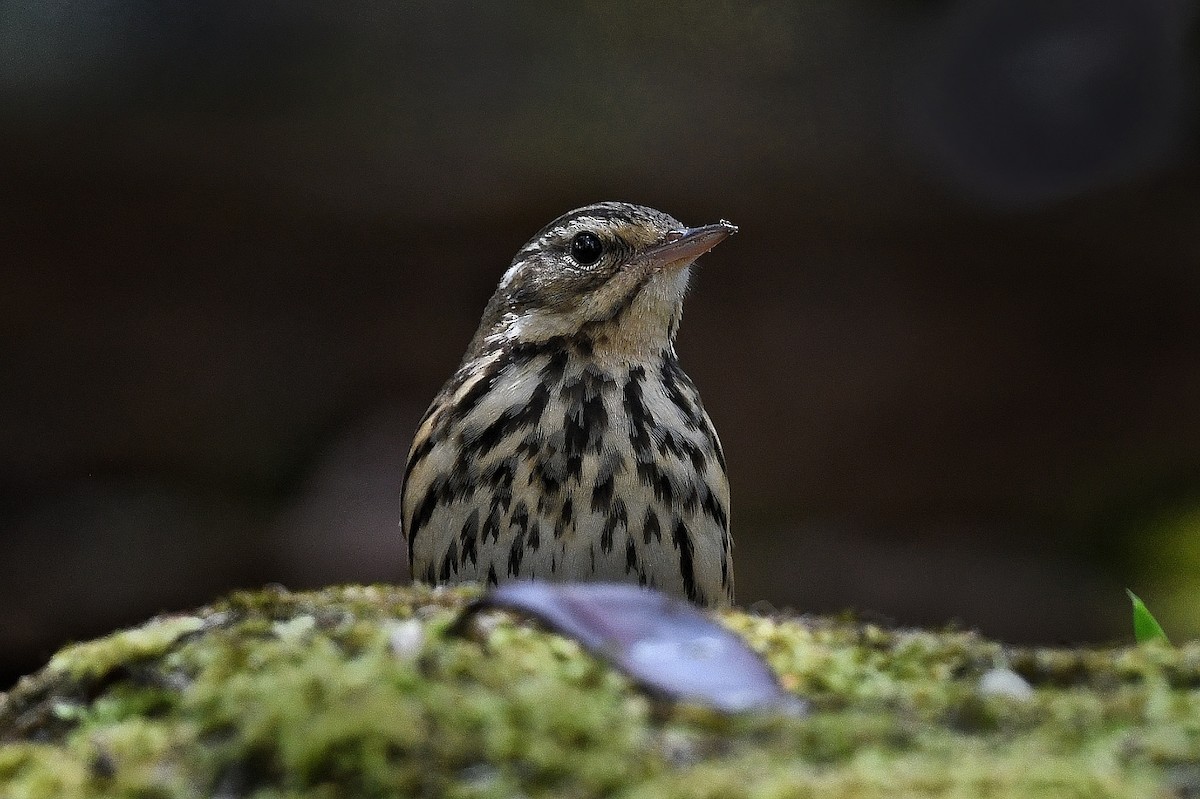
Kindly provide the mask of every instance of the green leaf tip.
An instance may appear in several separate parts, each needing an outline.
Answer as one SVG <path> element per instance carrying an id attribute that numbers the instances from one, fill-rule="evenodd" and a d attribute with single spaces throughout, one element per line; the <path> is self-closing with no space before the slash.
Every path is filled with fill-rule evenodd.
<path id="1" fill-rule="evenodd" d="M 1135 639 L 1140 645 L 1155 640 L 1159 640 L 1170 645 L 1169 639 L 1159 623 L 1139 597 L 1127 588 L 1126 591 L 1133 605 L 1133 622 Z"/>

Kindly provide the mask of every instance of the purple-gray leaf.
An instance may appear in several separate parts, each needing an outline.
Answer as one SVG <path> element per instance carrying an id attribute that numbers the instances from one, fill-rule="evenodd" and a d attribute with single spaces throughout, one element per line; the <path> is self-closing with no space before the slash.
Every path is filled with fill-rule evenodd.
<path id="1" fill-rule="evenodd" d="M 534 618 L 552 630 L 575 639 L 592 654 L 611 663 L 649 693 L 661 698 L 699 703 L 727 713 L 766 709 L 798 714 L 806 709 L 804 703 L 784 690 L 766 663 L 738 636 L 706 616 L 690 604 L 658 592 L 625 584 L 586 583 L 564 584 L 519 581 L 504 584 L 470 605 L 464 613 L 463 622 L 478 611 L 495 608 L 514 611 Z"/>

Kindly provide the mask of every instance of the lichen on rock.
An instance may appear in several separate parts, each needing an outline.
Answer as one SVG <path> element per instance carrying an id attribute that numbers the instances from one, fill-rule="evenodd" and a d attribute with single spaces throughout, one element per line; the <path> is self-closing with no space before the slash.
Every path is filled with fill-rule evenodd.
<path id="1" fill-rule="evenodd" d="M 277 589 L 240 593 L 191 614 L 163 617 L 136 628 L 67 648 L 0 698 L 0 797 L 404 796 L 837 797 L 1134 797 L 1194 795 L 1200 788 L 1200 644 L 1089 649 L 1013 649 L 962 631 L 890 630 L 855 622 L 723 612 L 719 618 L 765 656 L 787 687 L 808 699 L 813 711 L 805 717 L 765 714 L 724 716 L 700 707 L 664 704 L 641 694 L 627 679 L 587 654 L 574 642 L 502 614 L 484 618 L 467 637 L 447 633 L 461 610 L 479 590 L 349 586 L 302 594 Z"/>

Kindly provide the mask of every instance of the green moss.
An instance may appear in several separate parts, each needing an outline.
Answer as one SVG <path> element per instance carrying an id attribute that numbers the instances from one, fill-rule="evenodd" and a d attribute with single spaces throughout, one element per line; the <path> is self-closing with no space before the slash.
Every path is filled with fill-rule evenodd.
<path id="1" fill-rule="evenodd" d="M 446 633 L 474 589 L 347 587 L 297 595 L 278 590 L 238 594 L 192 615 L 169 617 L 66 650 L 0 700 L 0 798 L 15 799 L 67 796 L 199 797 L 203 796 L 700 797 L 1133 797 L 1184 795 L 1200 789 L 1200 644 L 1085 650 L 1014 650 L 965 632 L 896 631 L 844 621 L 777 619 L 730 612 L 721 618 L 768 658 L 786 686 L 809 698 L 814 711 L 806 717 L 724 717 L 699 707 L 659 705 L 570 641 L 504 615 L 484 616 L 468 638 Z M 1034 686 L 1029 690 L 980 689 L 986 674 L 1008 667 Z M 990 685 L 1025 687 L 1007 671 Z"/>
<path id="2" fill-rule="evenodd" d="M 48 666 L 50 671 L 67 673 L 76 680 L 100 678 L 119 666 L 160 656 L 184 635 L 197 631 L 205 625 L 201 618 L 192 616 L 158 618 L 142 627 L 120 632 L 99 640 L 66 647 L 53 657 Z"/>

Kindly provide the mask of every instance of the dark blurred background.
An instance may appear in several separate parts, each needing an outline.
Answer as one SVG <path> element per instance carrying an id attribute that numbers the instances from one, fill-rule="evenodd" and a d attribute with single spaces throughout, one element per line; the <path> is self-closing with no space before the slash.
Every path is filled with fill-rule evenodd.
<path id="1" fill-rule="evenodd" d="M 519 245 L 561 211 L 604 198 L 648 203 L 694 225 L 730 218 L 743 232 L 703 260 L 678 347 L 722 435 L 730 465 L 740 602 L 824 612 L 853 608 L 905 624 L 960 623 L 1015 642 L 1091 641 L 1130 636 L 1125 585 L 1141 592 L 1177 637 L 1200 631 L 1200 163 L 1197 157 L 1197 17 L 1192 3 L 1151 0 L 1057 0 L 812 2 L 311 4 L 240 0 L 187 4 L 124 0 L 79 4 L 0 0 L 0 688 L 66 641 L 209 600 L 232 587 L 406 580 L 396 505 L 401 468 L 417 417 L 456 365 L 488 296 Z"/>

